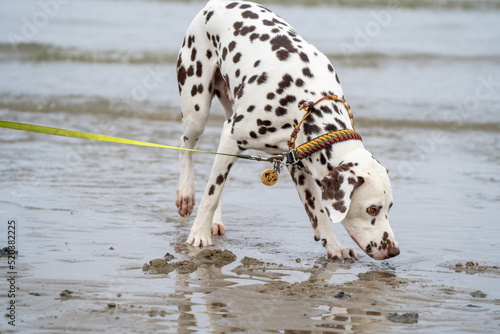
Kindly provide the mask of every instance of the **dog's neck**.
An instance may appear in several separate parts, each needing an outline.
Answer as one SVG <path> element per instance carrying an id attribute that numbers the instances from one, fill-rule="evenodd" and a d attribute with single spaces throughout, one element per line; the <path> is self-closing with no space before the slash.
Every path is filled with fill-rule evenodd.
<path id="1" fill-rule="evenodd" d="M 311 159 L 304 159 L 303 163 L 306 168 L 308 168 L 315 180 L 321 180 L 330 173 L 329 167 L 334 168 L 343 163 L 351 162 L 348 157 L 355 152 L 362 152 L 361 154 L 371 155 L 364 147 L 362 141 L 358 140 L 349 140 L 335 144 L 325 149 L 331 151 L 329 152 L 330 158 L 324 165 L 319 157 L 321 151 L 317 152 L 311 156 Z M 359 153 L 356 154 L 359 158 Z M 326 155 L 326 152 L 322 152 Z"/>

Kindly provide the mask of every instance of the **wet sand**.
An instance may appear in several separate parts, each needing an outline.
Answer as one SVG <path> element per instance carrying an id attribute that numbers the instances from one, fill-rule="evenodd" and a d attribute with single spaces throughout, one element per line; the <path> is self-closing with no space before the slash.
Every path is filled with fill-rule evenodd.
<path id="1" fill-rule="evenodd" d="M 374 268 L 358 274 L 356 279 L 342 283 L 332 283 L 331 279 L 337 270 L 350 271 L 357 263 L 336 263 L 330 260 L 318 259 L 314 265 L 288 267 L 282 264 L 270 263 L 247 257 L 238 260 L 232 252 L 211 247 L 200 251 L 180 244 L 176 254 L 150 261 L 141 268 L 128 268 L 130 273 L 114 282 L 25 278 L 19 293 L 24 308 L 29 309 L 31 321 L 21 321 L 20 326 L 50 332 L 149 332 L 160 331 L 172 333 L 209 332 L 215 333 L 236 332 L 320 333 L 437 332 L 448 326 L 454 331 L 459 329 L 466 332 L 481 333 L 495 332 L 499 324 L 486 320 L 495 314 L 490 310 L 498 307 L 500 300 L 490 298 L 480 290 L 472 291 L 435 283 L 425 278 L 411 280 L 399 277 L 390 265 Z M 500 268 L 458 263 L 442 268 L 445 272 L 469 267 L 470 275 L 480 274 L 499 275 Z M 174 291 L 161 287 L 161 281 L 174 281 Z M 302 276 L 308 278 L 291 284 L 287 279 Z M 143 287 L 139 292 L 132 280 L 140 281 Z M 143 289 L 150 284 L 152 289 Z"/>

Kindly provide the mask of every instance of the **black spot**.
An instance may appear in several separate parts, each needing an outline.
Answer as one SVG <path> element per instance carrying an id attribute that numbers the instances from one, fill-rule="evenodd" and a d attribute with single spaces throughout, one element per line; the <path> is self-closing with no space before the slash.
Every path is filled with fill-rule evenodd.
<path id="1" fill-rule="evenodd" d="M 221 185 L 224 181 L 224 176 L 221 174 L 217 177 L 216 182 L 217 185 Z"/>
<path id="2" fill-rule="evenodd" d="M 254 107 L 256 106 L 252 105 L 247 108 L 247 112 L 251 112 L 256 108 Z"/>
<path id="3" fill-rule="evenodd" d="M 214 12 L 215 11 L 211 11 L 207 14 L 205 23 L 207 23 L 210 19 L 212 16 Z"/>
<path id="4" fill-rule="evenodd" d="M 325 114 L 332 114 L 332 110 L 327 106 L 324 105 L 320 107 L 319 110 L 320 110 Z M 325 95 L 327 95 L 326 93 Z"/>
<path id="5" fill-rule="evenodd" d="M 254 67 L 258 67 L 260 63 L 260 60 L 258 60 L 254 63 Z"/>
<path id="6" fill-rule="evenodd" d="M 234 35 L 235 36 L 241 35 L 243 36 L 247 35 L 247 34 L 252 32 L 257 28 L 254 26 L 245 26 L 244 27 L 243 22 L 238 21 L 233 24 L 234 30 L 235 28 Z"/>
<path id="7" fill-rule="evenodd" d="M 322 155 L 321 153 L 320 157 L 320 161 L 322 165 L 325 165 L 327 162 L 326 158 L 323 153 Z"/>
<path id="8" fill-rule="evenodd" d="M 330 72 L 334 72 L 334 69 L 332 65 L 330 64 L 328 64 L 328 69 Z"/>
<path id="9" fill-rule="evenodd" d="M 253 40 L 254 40 L 258 38 L 259 38 L 260 35 L 258 33 L 254 33 L 250 35 L 250 41 L 253 42 Z"/>
<path id="10" fill-rule="evenodd" d="M 212 56 L 212 52 L 209 50 L 207 50 L 206 55 L 206 56 L 209 60 Z"/>
<path id="11" fill-rule="evenodd" d="M 267 78 L 267 73 L 265 72 L 263 72 L 259 77 L 257 80 L 257 84 L 260 85 L 266 82 L 268 77 Z"/>
<path id="12" fill-rule="evenodd" d="M 271 126 L 272 124 L 272 122 L 268 120 L 257 119 L 256 123 L 257 123 L 258 126 L 263 126 L 261 125 L 267 126 Z"/>
<path id="13" fill-rule="evenodd" d="M 286 106 L 287 104 L 292 103 L 296 101 L 296 97 L 292 95 L 287 95 L 287 96 L 281 99 L 280 98 L 280 103 L 282 106 Z"/>
<path id="14" fill-rule="evenodd" d="M 337 119 L 336 121 L 337 121 L 341 129 L 345 129 L 347 128 L 345 123 L 342 121 Z"/>
<path id="15" fill-rule="evenodd" d="M 199 111 L 200 109 L 199 105 L 197 103 L 195 106 L 195 111 Z"/>
<path id="16" fill-rule="evenodd" d="M 275 37 L 270 41 L 272 46 L 272 51 L 275 51 L 281 48 L 282 48 L 292 53 L 297 51 L 293 46 L 292 42 L 291 41 L 287 36 L 283 35 L 279 35 Z"/>
<path id="17" fill-rule="evenodd" d="M 272 111 L 272 106 L 270 105 L 266 105 L 264 109 L 267 113 L 268 112 Z"/>
<path id="18" fill-rule="evenodd" d="M 333 124 L 329 124 L 325 126 L 325 131 L 328 132 L 334 132 L 338 130 L 337 127 Z"/>
<path id="19" fill-rule="evenodd" d="M 269 26 L 274 26 L 275 24 L 275 23 L 266 19 L 264 19 L 263 22 L 264 25 Z"/>
<path id="20" fill-rule="evenodd" d="M 194 96 L 198 93 L 198 87 L 197 85 L 193 85 L 191 91 L 191 95 Z"/>
<path id="21" fill-rule="evenodd" d="M 304 67 L 306 68 L 303 68 L 302 73 L 307 77 L 312 78 L 314 77 L 309 68 L 308 67 Z"/>
<path id="22" fill-rule="evenodd" d="M 267 97 L 268 100 L 273 100 L 275 98 L 275 94 L 271 92 L 269 93 L 268 93 L 266 97 Z"/>
<path id="23" fill-rule="evenodd" d="M 222 60 L 226 61 L 225 60 L 228 53 L 228 50 L 225 46 L 222 51 Z"/>
<path id="24" fill-rule="evenodd" d="M 259 76 L 255 75 L 251 77 L 250 78 L 248 81 L 249 84 L 251 84 L 255 81 L 256 81 L 258 77 Z"/>
<path id="25" fill-rule="evenodd" d="M 296 80 L 295 83 L 297 87 L 302 87 L 304 85 L 304 81 L 303 80 L 299 78 L 299 79 Z"/>
<path id="26" fill-rule="evenodd" d="M 246 11 L 245 11 L 241 14 L 243 18 L 254 19 L 258 19 L 259 17 L 259 15 L 249 10 L 248 10 Z"/>
<path id="27" fill-rule="evenodd" d="M 239 115 L 235 117 L 234 118 L 233 123 L 236 123 L 241 121 L 244 117 L 244 115 Z"/>
<path id="28" fill-rule="evenodd" d="M 265 41 L 269 39 L 271 37 L 267 34 L 262 34 L 259 39 L 264 42 Z"/>
<path id="29" fill-rule="evenodd" d="M 304 129 L 304 134 L 307 135 L 321 134 L 321 128 L 315 124 L 308 123 L 304 123 L 303 125 Z"/>
<path id="30" fill-rule="evenodd" d="M 253 131 L 249 133 L 250 137 L 255 139 L 256 138 L 258 137 L 256 133 Z"/>
<path id="31" fill-rule="evenodd" d="M 188 41 L 188 48 L 192 48 L 191 47 L 195 40 L 195 36 L 193 35 L 194 36 L 189 36 Z"/>
<path id="32" fill-rule="evenodd" d="M 284 124 L 281 128 L 282 129 L 287 129 L 292 128 L 292 125 L 289 123 Z"/>
<path id="33" fill-rule="evenodd" d="M 235 7 L 239 4 L 238 2 L 234 2 L 229 4 L 226 6 L 227 9 L 231 9 Z"/>
<path id="34" fill-rule="evenodd" d="M 232 52 L 236 46 L 236 42 L 235 41 L 231 41 L 233 42 L 229 43 L 228 48 L 229 52 Z"/>
<path id="35" fill-rule="evenodd" d="M 178 69 L 177 73 L 177 77 L 178 81 L 181 86 L 184 85 L 187 77 L 187 74 L 185 69 L 184 66 L 182 66 Z"/>
<path id="36" fill-rule="evenodd" d="M 237 52 L 233 58 L 233 62 L 235 63 L 238 63 L 240 61 L 241 57 L 241 53 L 239 51 L 238 54 Z"/>
<path id="37" fill-rule="evenodd" d="M 309 63 L 309 59 L 307 55 L 305 53 L 301 52 L 299 53 L 301 54 L 299 54 L 302 61 L 306 63 Z"/>
<path id="38" fill-rule="evenodd" d="M 286 74 L 282 77 L 282 81 L 279 82 L 278 85 L 279 88 L 275 91 L 277 92 L 275 93 L 282 94 L 286 88 L 290 87 L 293 82 L 293 78 L 288 74 Z"/>
<path id="39" fill-rule="evenodd" d="M 214 194 L 215 190 L 215 185 L 212 185 L 209 190 L 208 195 L 211 196 Z"/>
<path id="40" fill-rule="evenodd" d="M 196 75 L 197 77 L 201 77 L 202 75 L 202 62 L 198 61 L 197 60 L 196 67 Z"/>
<path id="41" fill-rule="evenodd" d="M 288 51 L 281 49 L 276 52 L 277 58 L 281 61 L 286 61 L 289 57 L 290 53 Z"/>
<path id="42" fill-rule="evenodd" d="M 191 54 L 191 61 L 193 61 L 193 63 L 196 59 L 196 55 L 197 51 L 196 48 L 193 48 Z"/>
<path id="43" fill-rule="evenodd" d="M 371 225 L 375 225 L 376 219 L 377 218 L 373 218 L 371 222 Z"/>
<path id="44" fill-rule="evenodd" d="M 287 114 L 287 109 L 282 107 L 277 107 L 275 110 L 275 115 L 279 117 L 284 115 Z"/>

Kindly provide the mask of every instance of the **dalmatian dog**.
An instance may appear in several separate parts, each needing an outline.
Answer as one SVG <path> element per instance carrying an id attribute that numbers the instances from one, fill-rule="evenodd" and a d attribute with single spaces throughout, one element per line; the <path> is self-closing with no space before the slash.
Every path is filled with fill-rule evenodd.
<path id="1" fill-rule="evenodd" d="M 188 29 L 178 56 L 177 67 L 178 86 L 180 93 L 184 132 L 181 138 L 181 147 L 193 150 L 206 126 L 213 97 L 217 96 L 224 109 L 226 118 L 221 135 L 218 152 L 236 155 L 248 149 L 260 150 L 272 156 L 289 151 L 288 143 L 292 132 L 306 113 L 297 106 L 330 94 L 343 98 L 343 93 L 337 73 L 326 56 L 306 41 L 284 20 L 263 6 L 251 2 L 212 0 L 195 17 Z M 329 223 L 342 223 L 352 238 L 367 255 L 378 260 L 394 257 L 401 253 L 388 220 L 388 213 L 393 203 L 388 171 L 365 149 L 361 140 L 345 140 L 321 149 L 297 163 L 287 165 L 314 230 L 314 238 L 326 248 L 328 257 L 340 259 L 358 259 L 354 249 L 340 245 Z M 230 170 L 237 158 L 229 155 L 217 155 L 187 243 L 196 247 L 204 247 L 212 244 L 212 235 L 223 235 L 225 231 L 221 216 L 221 195 Z M 295 142 L 300 145 L 324 134 L 353 128 L 349 116 L 348 105 L 337 100 L 325 100 L 311 108 L 311 114 L 304 120 Z M 180 217 L 189 218 L 195 204 L 193 151 L 180 151 L 180 177 L 176 203 Z"/>

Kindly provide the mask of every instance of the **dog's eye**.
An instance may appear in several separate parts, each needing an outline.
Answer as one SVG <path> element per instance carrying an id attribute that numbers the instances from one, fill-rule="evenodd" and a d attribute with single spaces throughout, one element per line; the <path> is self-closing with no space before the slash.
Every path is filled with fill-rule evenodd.
<path id="1" fill-rule="evenodd" d="M 380 210 L 379 208 L 375 206 L 370 206 L 372 207 L 368 207 L 366 210 L 367 213 L 372 216 L 377 216 Z"/>

